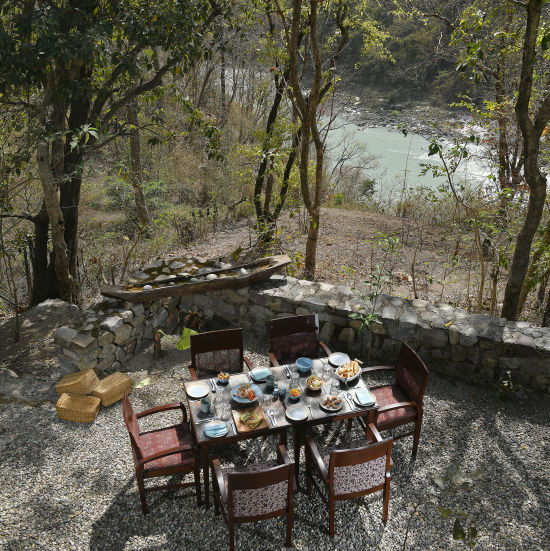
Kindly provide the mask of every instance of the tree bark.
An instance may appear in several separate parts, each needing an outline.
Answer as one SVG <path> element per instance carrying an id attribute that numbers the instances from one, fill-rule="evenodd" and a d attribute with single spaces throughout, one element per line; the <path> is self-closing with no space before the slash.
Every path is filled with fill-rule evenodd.
<path id="1" fill-rule="evenodd" d="M 31 261 L 33 277 L 31 304 L 35 305 L 49 298 L 59 298 L 59 291 L 57 285 L 55 274 L 53 252 L 51 255 L 48 249 L 49 233 L 49 220 L 45 203 L 43 202 L 41 208 L 34 221 L 35 228 L 34 233 L 34 240 L 31 257 Z"/>
<path id="2" fill-rule="evenodd" d="M 505 292 L 501 316 L 511 320 L 517 320 L 520 295 L 523 287 L 528 268 L 532 243 L 543 213 L 546 196 L 546 178 L 541 172 L 538 159 L 541 135 L 550 117 L 550 94 L 547 94 L 537 112 L 534 121 L 530 117 L 530 108 L 532 95 L 534 64 L 537 39 L 543 0 L 530 0 L 525 6 L 527 13 L 527 19 L 524 39 L 521 72 L 515 110 L 523 141 L 524 171 L 525 179 L 530 189 L 527 211 L 522 227 L 517 238 Z"/>
<path id="3" fill-rule="evenodd" d="M 48 146 L 44 144 L 39 144 L 36 155 L 40 180 L 44 195 L 44 201 L 47 211 L 50 224 L 52 239 L 52 244 L 54 255 L 54 266 L 60 297 L 65 300 L 71 301 L 77 296 L 77 286 L 75 281 L 70 272 L 69 266 L 70 262 L 67 246 L 65 239 L 65 222 L 58 195 L 57 186 L 51 171 Z"/>
<path id="4" fill-rule="evenodd" d="M 147 227 L 150 223 L 150 218 L 143 189 L 143 175 L 141 161 L 140 134 L 138 124 L 138 111 L 136 101 L 131 101 L 127 107 L 127 117 L 131 127 L 129 135 L 130 149 L 130 182 L 133 189 L 138 221 L 141 227 Z"/>

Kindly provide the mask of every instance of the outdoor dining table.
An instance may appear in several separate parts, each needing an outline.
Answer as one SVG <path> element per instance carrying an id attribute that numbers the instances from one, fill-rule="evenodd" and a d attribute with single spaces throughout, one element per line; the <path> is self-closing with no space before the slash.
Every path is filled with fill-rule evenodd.
<path id="1" fill-rule="evenodd" d="M 298 384 L 302 391 L 299 400 L 292 400 L 287 392 L 285 398 L 272 398 L 266 406 L 262 403 L 267 426 L 242 432 L 238 430 L 233 415 L 233 411 L 242 411 L 256 407 L 257 402 L 247 408 L 231 399 L 232 415 L 225 422 L 228 430 L 226 435 L 219 437 L 210 437 L 205 434 L 205 426 L 209 420 L 214 419 L 214 414 L 201 412 L 201 399 L 192 399 L 186 391 L 190 416 L 190 422 L 196 443 L 201 448 L 201 456 L 206 506 L 209 507 L 209 455 L 211 447 L 224 446 L 239 441 L 274 434 L 279 434 L 280 443 L 287 445 L 287 432 L 290 426 L 294 426 L 294 447 L 296 482 L 298 483 L 300 456 L 304 432 L 311 426 L 360 417 L 368 417 L 371 422 L 377 405 L 364 407 L 360 406 L 346 395 L 351 395 L 355 390 L 367 388 L 361 376 L 348 384 L 340 383 L 340 395 L 344 406 L 336 412 L 328 412 L 320 408 L 328 383 L 324 383 L 322 390 L 314 391 L 307 389 L 306 380 L 311 373 L 302 373 L 297 370 L 295 365 L 270 367 L 278 387 L 289 386 L 291 372 L 298 372 Z M 230 388 L 253 381 L 266 394 L 266 383 L 254 381 L 248 372 L 231 375 L 227 385 L 221 385 L 217 378 L 201 379 L 211 388 L 215 388 L 216 393 L 210 392 L 210 398 L 219 392 L 229 392 L 226 387 Z M 307 419 L 300 421 L 289 421 L 285 412 L 290 405 L 304 405 L 310 411 Z M 193 381 L 184 384 L 184 388 L 187 392 L 188 386 L 197 383 Z M 273 421 L 266 410 L 274 409 Z M 317 360 L 313 368 L 319 367 L 321 360 Z"/>

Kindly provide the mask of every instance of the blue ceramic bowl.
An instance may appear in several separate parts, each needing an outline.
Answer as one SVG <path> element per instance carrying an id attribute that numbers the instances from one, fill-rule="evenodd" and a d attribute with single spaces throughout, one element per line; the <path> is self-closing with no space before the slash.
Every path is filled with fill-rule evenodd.
<path id="1" fill-rule="evenodd" d="M 309 358 L 305 357 L 300 357 L 295 361 L 298 371 L 302 372 L 306 372 L 310 371 L 313 365 L 313 361 Z"/>
<path id="2" fill-rule="evenodd" d="M 229 378 L 223 379 L 218 375 L 217 379 L 218 379 L 219 384 L 224 385 L 228 383 L 229 382 Z"/>

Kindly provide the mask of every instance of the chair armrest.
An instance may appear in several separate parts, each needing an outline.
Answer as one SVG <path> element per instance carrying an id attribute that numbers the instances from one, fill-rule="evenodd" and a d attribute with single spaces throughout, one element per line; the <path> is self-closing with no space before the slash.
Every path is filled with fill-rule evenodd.
<path id="1" fill-rule="evenodd" d="M 273 367 L 277 367 L 280 365 L 276 357 L 273 352 L 268 352 L 269 357 L 272 365 Z"/>
<path id="2" fill-rule="evenodd" d="M 377 409 L 376 413 L 378 414 L 383 413 L 396 409 L 407 407 L 413 407 L 417 409 L 418 409 L 419 405 L 417 402 L 413 401 L 406 401 L 404 402 L 400 402 L 383 406 Z"/>
<path id="3" fill-rule="evenodd" d="M 217 458 L 212 458 L 210 462 L 211 466 L 212 478 L 213 481 L 216 481 L 216 485 L 218 489 L 223 503 L 227 503 L 227 496 L 226 487 L 219 461 Z"/>
<path id="4" fill-rule="evenodd" d="M 327 357 L 331 355 L 331 351 L 325 343 L 321 341 L 319 341 L 319 345 L 323 350 L 325 353 Z"/>
<path id="5" fill-rule="evenodd" d="M 368 433 L 372 434 L 373 438 L 376 442 L 380 442 L 383 440 L 378 430 L 374 424 L 370 422 L 367 426 L 367 433 Z"/>
<path id="6" fill-rule="evenodd" d="M 199 378 L 196 372 L 195 368 L 194 368 L 191 366 L 189 366 L 189 371 L 191 375 L 193 381 L 194 380 L 198 380 Z"/>
<path id="7" fill-rule="evenodd" d="M 253 365 L 251 361 L 246 356 L 244 357 L 243 358 L 244 362 L 250 371 L 251 370 L 253 369 Z"/>
<path id="8" fill-rule="evenodd" d="M 282 465 L 283 464 L 289 464 L 291 463 L 284 445 L 280 444 L 277 448 L 277 455 L 278 463 Z"/>
<path id="9" fill-rule="evenodd" d="M 135 415 L 138 419 L 143 417 L 161 412 L 166 411 L 177 409 L 182 409 L 183 422 L 187 422 L 187 413 L 184 404 L 181 402 L 176 402 L 174 403 L 168 404 L 149 409 L 139 413 Z"/>
<path id="10" fill-rule="evenodd" d="M 391 371 L 396 369 L 395 366 L 369 366 L 371 367 L 366 367 L 362 368 L 362 374 L 367 373 L 379 371 Z"/>
<path id="11" fill-rule="evenodd" d="M 324 481 L 328 481 L 328 472 L 324 463 L 321 457 L 317 447 L 314 441 L 311 437 L 307 437 L 305 443 L 307 453 L 308 449 L 314 461 L 314 465 L 317 469 L 321 475 Z"/>
<path id="12" fill-rule="evenodd" d="M 187 451 L 192 451 L 196 457 L 196 450 L 190 445 L 182 445 L 184 446 L 179 446 L 158 452 L 148 456 L 142 458 L 142 459 L 138 460 L 138 464 L 142 464 L 170 455 Z"/>

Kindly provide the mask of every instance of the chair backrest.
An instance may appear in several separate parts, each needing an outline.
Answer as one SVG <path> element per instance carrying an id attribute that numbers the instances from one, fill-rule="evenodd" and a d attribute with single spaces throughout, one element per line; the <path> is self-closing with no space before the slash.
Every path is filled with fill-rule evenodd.
<path id="1" fill-rule="evenodd" d="M 406 344 L 404 342 L 401 347 L 395 372 L 395 381 L 403 390 L 411 401 L 421 402 L 423 398 L 425 390 L 429 377 L 429 371 L 424 363 L 413 349 Z"/>
<path id="2" fill-rule="evenodd" d="M 232 473 L 227 473 L 228 485 L 228 507 L 229 515 L 233 518 L 240 521 L 261 519 L 279 515 L 286 512 L 292 498 L 292 494 L 294 474 L 294 463 L 287 463 L 260 471 Z"/>
<path id="3" fill-rule="evenodd" d="M 123 418 L 129 434 L 134 456 L 139 460 L 142 456 L 139 444 L 140 440 L 140 431 L 137 417 L 129 400 L 128 396 L 125 393 L 122 401 L 123 409 Z"/>
<path id="4" fill-rule="evenodd" d="M 392 439 L 387 439 L 380 442 L 371 444 L 365 447 L 346 450 L 336 450 L 331 453 L 329 465 L 329 478 L 331 490 L 336 496 L 348 495 L 352 497 L 358 497 L 363 494 L 369 493 L 375 489 L 384 485 L 386 472 L 390 472 Z"/>
<path id="5" fill-rule="evenodd" d="M 198 376 L 210 376 L 221 371 L 234 373 L 243 371 L 243 340 L 242 329 L 239 328 L 201 333 L 191 336 L 191 365 L 195 370 Z"/>
<path id="6" fill-rule="evenodd" d="M 273 319 L 268 322 L 268 326 L 270 342 L 270 351 L 275 355 L 278 360 L 285 360 L 292 361 L 301 356 L 305 356 L 315 358 L 319 356 L 319 323 L 317 314 L 295 316 Z"/>

